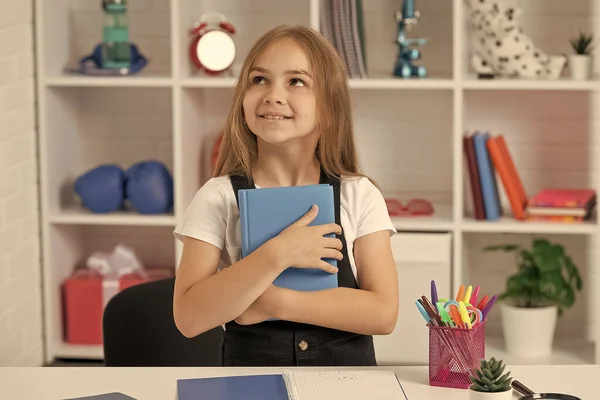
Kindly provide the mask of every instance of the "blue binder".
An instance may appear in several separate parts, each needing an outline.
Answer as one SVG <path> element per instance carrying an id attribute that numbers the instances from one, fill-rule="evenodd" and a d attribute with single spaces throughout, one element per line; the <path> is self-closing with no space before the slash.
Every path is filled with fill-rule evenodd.
<path id="1" fill-rule="evenodd" d="M 248 400 L 288 400 L 288 395 L 284 380 L 281 374 L 275 375 L 236 376 L 220 377 L 179 379 L 177 382 L 177 400 L 237 400 L 241 399 Z"/>
<path id="2" fill-rule="evenodd" d="M 263 244 L 274 237 L 305 214 L 314 203 L 320 208 L 317 216 L 309 225 L 321 225 L 335 222 L 335 215 L 333 187 L 328 184 L 313 185 L 250 189 L 243 189 L 238 191 L 240 215 L 242 250 L 242 257 L 246 257 Z M 297 268 L 290 266 L 275 279 L 274 285 L 290 289 L 304 291 L 313 291 L 338 287 L 337 273 L 329 273 L 316 268 Z M 337 267 L 337 259 L 324 258 L 325 261 Z M 329 233 L 326 237 L 335 237 L 335 233 Z"/>

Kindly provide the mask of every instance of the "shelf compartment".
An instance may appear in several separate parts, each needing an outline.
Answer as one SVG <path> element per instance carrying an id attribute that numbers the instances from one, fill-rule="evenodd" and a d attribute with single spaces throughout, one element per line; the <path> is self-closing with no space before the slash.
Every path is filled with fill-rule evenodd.
<path id="1" fill-rule="evenodd" d="M 485 294 L 489 296 L 496 294 L 500 295 L 505 290 L 507 279 L 519 270 L 515 253 L 499 251 L 485 251 L 485 247 L 506 244 L 516 244 L 530 250 L 533 239 L 542 238 L 563 246 L 565 251 L 577 266 L 583 282 L 583 289 L 575 294 L 575 302 L 573 307 L 565 309 L 564 313 L 557 321 L 555 337 L 556 346 L 549 360 L 526 360 L 511 356 L 516 363 L 545 364 L 549 362 L 569 359 L 581 364 L 585 360 L 593 360 L 594 356 L 593 348 L 590 344 L 594 339 L 594 327 L 597 323 L 594 308 L 595 298 L 593 283 L 597 272 L 594 267 L 597 255 L 596 240 L 592 235 L 573 235 L 568 232 L 533 232 L 529 230 L 517 233 L 501 232 L 491 232 L 484 234 L 480 232 L 464 232 L 463 237 L 463 261 L 460 267 L 463 271 L 456 288 L 461 284 L 480 286 L 480 298 Z M 490 312 L 486 326 L 486 336 L 491 338 L 487 345 L 494 354 L 506 355 L 503 340 L 503 321 L 501 311 L 501 301 L 499 300 Z"/>
<path id="2" fill-rule="evenodd" d="M 280 0 L 262 0 L 259 7 L 252 1 L 222 0 L 206 0 L 201 2 L 194 0 L 181 0 L 178 14 L 179 24 L 178 39 L 177 43 L 180 56 L 178 63 L 180 70 L 180 74 L 183 78 L 196 76 L 200 77 L 204 75 L 198 72 L 189 57 L 189 48 L 192 38 L 189 32 L 204 13 L 217 11 L 224 15 L 228 22 L 232 24 L 236 31 L 233 36 L 237 49 L 236 59 L 231 69 L 235 72 L 239 70 L 250 49 L 259 37 L 263 35 L 266 31 L 279 25 L 289 24 L 293 25 L 297 24 L 310 25 L 310 1 Z"/>
<path id="3" fill-rule="evenodd" d="M 84 2 L 76 0 L 58 0 L 50 5 L 40 1 L 36 10 L 36 19 L 39 25 L 38 40 L 43 44 L 40 48 L 40 64 L 43 68 L 40 74 L 42 77 L 65 78 L 75 78 L 80 76 L 73 76 L 64 72 L 66 66 L 77 65 L 80 59 L 92 53 L 95 46 L 101 43 L 102 39 L 103 11 L 100 2 Z M 129 40 L 138 46 L 139 50 L 149 61 L 147 66 L 141 71 L 140 76 L 156 76 L 169 77 L 171 73 L 171 35 L 170 0 L 157 0 L 152 2 L 133 3 L 128 6 Z"/>
<path id="4" fill-rule="evenodd" d="M 594 32 L 597 25 L 596 18 L 597 10 L 593 1 L 576 1 L 569 3 L 568 11 L 561 0 L 531 0 L 518 2 L 519 11 L 515 20 L 517 25 L 531 40 L 534 46 L 550 56 L 560 56 L 573 54 L 573 50 L 569 42 L 570 39 L 575 37 L 578 32 Z M 474 73 L 470 61 L 470 40 L 479 40 L 468 27 L 467 20 L 470 10 L 465 3 L 462 10 L 465 17 L 465 29 L 463 34 L 464 44 L 464 50 L 461 61 L 464 67 L 463 76 L 468 80 Z M 569 83 L 563 84 L 559 81 L 553 83 L 543 84 L 533 87 L 527 87 L 536 83 L 524 83 L 525 88 L 542 89 L 548 86 L 553 86 L 559 90 L 568 87 Z M 568 62 L 560 75 L 561 80 L 570 78 L 570 72 Z M 586 90 L 584 85 L 575 84 L 579 90 Z M 497 88 L 501 88 L 506 83 L 502 82 Z M 514 36 L 506 39 L 515 40 Z"/>
<path id="5" fill-rule="evenodd" d="M 44 94 L 43 122 L 41 131 L 43 192 L 48 214 L 58 220 L 110 222 L 123 214 L 86 215 L 74 191 L 73 182 L 83 173 L 101 164 L 116 164 L 125 170 L 135 163 L 150 160 L 161 161 L 173 175 L 172 97 L 170 88 L 50 88 Z M 122 223 L 139 221 L 156 217 L 170 219 L 174 213 L 146 216 L 131 210 L 130 219 L 124 218 Z"/>
<path id="6" fill-rule="evenodd" d="M 468 91 L 464 92 L 464 132 L 482 131 L 504 136 L 509 152 L 525 189 L 526 198 L 531 198 L 544 188 L 590 188 L 597 190 L 594 155 L 598 148 L 597 126 L 592 117 L 594 102 L 594 94 L 585 92 L 519 90 L 494 92 Z M 578 222 L 524 221 L 514 219 L 509 199 L 500 174 L 493 167 L 503 215 L 499 220 L 474 221 L 473 202 L 470 179 L 465 156 L 463 151 L 464 219 L 464 230 L 471 231 L 555 232 L 576 233 L 595 233 L 597 229 L 595 214 L 588 221 Z"/>
<path id="7" fill-rule="evenodd" d="M 454 12 L 452 0 L 440 3 L 419 2 L 415 8 L 421 13 L 418 21 L 406 34 L 409 39 L 425 38 L 427 41 L 425 45 L 416 47 L 421 53 L 421 58 L 413 64 L 426 66 L 428 76 L 435 81 L 449 79 L 453 76 L 453 18 Z M 366 49 L 366 67 L 368 76 L 375 78 L 383 76 L 392 76 L 398 52 L 398 46 L 396 42 L 398 26 L 394 16 L 401 8 L 400 2 L 384 2 L 376 0 L 363 1 L 363 9 Z"/>
<path id="8" fill-rule="evenodd" d="M 395 91 L 364 90 L 352 97 L 355 127 L 355 138 L 359 161 L 365 171 L 379 186 L 385 198 L 396 199 L 405 204 L 412 199 L 425 199 L 434 205 L 435 215 L 428 217 L 410 217 L 394 218 L 394 222 L 401 230 L 447 230 L 452 228 L 453 174 L 452 138 L 453 114 L 453 92 L 445 90 L 433 90 L 423 91 L 417 90 Z"/>
<path id="9" fill-rule="evenodd" d="M 46 313 L 46 334 L 48 358 L 98 359 L 102 354 L 101 346 L 91 345 L 74 345 L 64 341 L 62 297 L 61 292 L 64 281 L 72 274 L 74 269 L 84 267 L 87 259 L 94 251 L 111 252 L 118 243 L 131 247 L 145 268 L 162 268 L 175 269 L 175 247 L 172 227 L 152 227 L 146 226 L 140 227 L 77 225 L 49 225 L 43 230 L 48 240 L 44 250 L 45 258 L 44 278 Z"/>

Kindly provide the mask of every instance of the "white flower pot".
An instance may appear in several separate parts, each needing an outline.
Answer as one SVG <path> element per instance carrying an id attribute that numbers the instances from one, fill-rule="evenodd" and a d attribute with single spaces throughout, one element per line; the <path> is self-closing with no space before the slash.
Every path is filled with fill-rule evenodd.
<path id="1" fill-rule="evenodd" d="M 583 80 L 590 80 L 592 73 L 592 58 L 587 55 L 574 54 L 569 56 L 569 67 L 571 74 L 572 79 L 580 81 Z"/>
<path id="2" fill-rule="evenodd" d="M 557 306 L 550 306 L 534 308 L 527 308 L 515 307 L 502 301 L 500 308 L 501 312 L 502 327 L 507 352 L 520 358 L 531 358 L 546 357 L 551 353 L 553 344 L 558 312 Z"/>
<path id="3" fill-rule="evenodd" d="M 508 390 L 503 392 L 497 392 L 493 393 L 487 392 L 480 392 L 469 389 L 469 400 L 512 400 L 512 395 L 513 391 L 512 388 Z"/>

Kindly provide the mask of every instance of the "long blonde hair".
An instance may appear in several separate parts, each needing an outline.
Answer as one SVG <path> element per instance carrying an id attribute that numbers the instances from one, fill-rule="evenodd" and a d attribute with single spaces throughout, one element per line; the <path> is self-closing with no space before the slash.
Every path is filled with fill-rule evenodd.
<path id="1" fill-rule="evenodd" d="M 317 105 L 317 128 L 321 132 L 317 146 L 317 156 L 323 170 L 330 176 L 365 176 L 360 170 L 355 145 L 351 102 L 346 69 L 336 49 L 321 34 L 306 26 L 291 26 L 281 25 L 267 32 L 254 44 L 243 64 L 236 87 L 232 103 L 223 132 L 222 141 L 214 171 L 214 176 L 231 175 L 245 175 L 252 179 L 251 167 L 257 156 L 257 146 L 256 137 L 244 122 L 243 107 L 243 99 L 249 84 L 249 73 L 256 59 L 270 44 L 279 39 L 290 38 L 303 48 L 312 68 Z"/>

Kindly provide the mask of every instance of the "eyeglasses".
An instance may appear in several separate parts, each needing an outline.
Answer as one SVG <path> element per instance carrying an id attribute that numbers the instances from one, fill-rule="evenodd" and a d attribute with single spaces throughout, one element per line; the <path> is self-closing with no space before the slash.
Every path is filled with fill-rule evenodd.
<path id="1" fill-rule="evenodd" d="M 412 199 L 407 202 L 405 206 L 402 202 L 396 199 L 385 199 L 386 205 L 390 216 L 428 216 L 434 214 L 434 208 L 432 204 L 428 201 L 424 199 Z"/>

